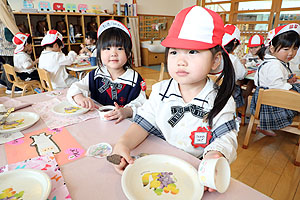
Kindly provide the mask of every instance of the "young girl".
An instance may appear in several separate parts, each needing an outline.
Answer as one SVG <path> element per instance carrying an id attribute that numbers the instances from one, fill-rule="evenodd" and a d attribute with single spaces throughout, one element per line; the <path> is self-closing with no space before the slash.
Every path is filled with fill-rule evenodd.
<path id="1" fill-rule="evenodd" d="M 14 67 L 17 74 L 20 79 L 25 80 L 40 80 L 39 77 L 37 70 L 36 71 L 35 66 L 38 62 L 38 59 L 34 61 L 33 62 L 30 56 L 32 52 L 32 39 L 29 34 L 25 34 L 20 32 L 14 36 L 13 41 L 13 42 L 16 46 L 16 48 L 14 52 Z"/>
<path id="2" fill-rule="evenodd" d="M 233 54 L 234 50 L 240 45 L 240 30 L 234 25 L 228 24 L 226 25 L 225 26 L 225 33 L 222 40 L 222 43 L 225 49 L 228 53 L 231 61 L 234 68 L 235 74 L 235 78 L 236 82 L 235 89 L 233 95 L 234 99 L 236 103 L 236 107 L 238 108 L 244 105 L 245 101 L 242 95 L 242 91 L 240 87 L 241 83 L 240 84 L 239 80 L 243 80 L 246 75 L 247 75 L 247 71 L 246 69 L 237 56 Z"/>
<path id="3" fill-rule="evenodd" d="M 42 40 L 41 44 L 44 48 L 39 59 L 39 68 L 47 70 L 50 74 L 50 77 L 53 89 L 63 88 L 70 87 L 71 84 L 78 81 L 78 79 L 74 77 L 67 73 L 65 66 L 70 65 L 74 62 L 75 58 L 78 55 L 74 51 L 70 51 L 67 56 L 61 51 L 64 46 L 63 41 L 63 36 L 56 30 L 49 30 L 45 36 Z"/>
<path id="4" fill-rule="evenodd" d="M 289 66 L 289 62 L 296 54 L 300 44 L 300 26 L 294 23 L 278 27 L 269 32 L 269 40 L 268 47 L 263 47 L 258 54 L 264 62 L 259 66 L 254 78 L 254 82 L 257 87 L 252 99 L 250 110 L 253 115 L 255 112 L 256 104 L 259 88 L 263 88 L 293 90 L 300 92 L 300 85 L 296 83 L 297 79 L 294 75 Z M 273 136 L 277 135 L 271 130 L 278 130 L 287 126 L 290 125 L 296 113 L 290 110 L 270 106 L 262 105 L 260 115 L 260 127 L 258 127 L 258 131 L 266 135 Z"/>
<path id="5" fill-rule="evenodd" d="M 262 60 L 258 57 L 258 53 L 261 48 L 264 47 L 264 40 L 263 36 L 259 35 L 260 34 L 256 34 L 252 36 L 251 36 L 248 43 L 249 52 L 243 58 L 241 62 L 247 67 L 253 67 L 255 68 L 259 66 L 262 62 Z"/>
<path id="6" fill-rule="evenodd" d="M 68 91 L 67 96 L 68 100 L 81 106 L 90 109 L 98 108 L 97 107 L 94 102 L 95 101 L 103 105 L 115 105 L 115 109 L 104 116 L 109 120 L 117 119 L 116 123 L 117 123 L 126 118 L 130 118 L 134 116 L 137 108 L 141 106 L 146 101 L 145 90 L 145 84 L 141 76 L 131 68 L 132 58 L 132 45 L 131 36 L 126 26 L 115 20 L 107 20 L 101 24 L 98 30 L 97 55 L 98 63 L 99 67 L 91 72 L 80 81 L 72 85 Z"/>
<path id="7" fill-rule="evenodd" d="M 95 32 L 89 31 L 91 32 L 87 32 L 85 36 L 85 45 L 82 44 L 80 45 L 82 49 L 80 50 L 79 54 L 85 54 L 91 57 L 96 57 L 97 53 L 96 49 L 97 33 Z"/>
<path id="8" fill-rule="evenodd" d="M 224 26 L 221 17 L 211 10 L 197 6 L 193 6 L 183 10 L 177 14 L 166 38 L 161 44 L 166 47 L 166 53 L 169 73 L 172 78 L 158 83 L 153 86 L 151 95 L 144 105 L 139 109 L 133 123 L 127 131 L 119 140 L 114 148 L 114 153 L 122 156 L 121 163 L 115 166 L 116 170 L 121 173 L 128 164 L 132 164 L 133 160 L 130 155 L 130 151 L 140 144 L 149 134 L 153 134 L 165 140 L 172 145 L 177 147 L 199 158 L 210 159 L 224 156 L 230 163 L 236 158 L 237 140 L 237 125 L 235 121 L 235 103 L 231 96 L 234 86 L 234 71 L 228 55 L 222 48 L 222 39 L 224 32 Z M 223 77 L 223 81 L 219 88 L 207 75 L 212 71 L 221 73 L 220 77 L 217 82 Z M 222 60 L 224 62 L 223 69 L 220 69 L 220 64 Z"/>

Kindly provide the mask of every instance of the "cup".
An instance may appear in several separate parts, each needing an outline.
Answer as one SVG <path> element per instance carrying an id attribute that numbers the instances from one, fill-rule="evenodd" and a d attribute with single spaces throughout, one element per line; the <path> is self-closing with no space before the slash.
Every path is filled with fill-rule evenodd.
<path id="1" fill-rule="evenodd" d="M 0 104 L 0 112 L 6 112 L 7 111 L 4 105 L 2 104 Z"/>
<path id="2" fill-rule="evenodd" d="M 202 160 L 198 168 L 198 176 L 201 184 L 208 187 L 216 190 L 220 193 L 224 193 L 228 188 L 230 183 L 230 168 L 229 164 L 225 158 L 223 157 L 219 157 L 221 158 L 213 159 L 206 159 Z"/>
<path id="3" fill-rule="evenodd" d="M 92 66 L 96 66 L 97 65 L 96 58 L 97 57 L 89 57 L 89 61 L 91 65 Z"/>
<path id="4" fill-rule="evenodd" d="M 113 111 L 115 108 L 114 106 L 109 105 L 107 106 L 103 106 L 98 109 L 98 112 L 100 116 L 100 119 L 104 121 L 109 121 L 103 116 L 105 115 L 109 112 Z"/>

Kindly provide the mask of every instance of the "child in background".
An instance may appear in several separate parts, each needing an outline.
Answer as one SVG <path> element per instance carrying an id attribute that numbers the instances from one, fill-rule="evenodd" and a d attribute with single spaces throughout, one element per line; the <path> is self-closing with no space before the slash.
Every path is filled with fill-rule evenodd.
<path id="1" fill-rule="evenodd" d="M 56 30 L 49 30 L 41 42 L 41 44 L 44 48 L 40 56 L 39 63 L 39 68 L 44 69 L 50 73 L 50 77 L 53 88 L 54 89 L 70 87 L 72 83 L 76 82 L 79 80 L 67 73 L 65 66 L 67 65 L 71 65 L 74 61 L 77 55 L 74 51 L 70 51 L 66 57 L 61 50 L 64 47 L 62 35 Z"/>
<path id="2" fill-rule="evenodd" d="M 136 109 L 142 105 L 146 101 L 145 90 L 145 84 L 141 76 L 131 68 L 132 58 L 132 45 L 131 36 L 126 26 L 115 20 L 107 20 L 100 25 L 98 32 L 97 53 L 97 57 L 99 68 L 92 71 L 80 81 L 72 85 L 68 91 L 67 96 L 69 102 L 75 103 L 85 108 L 92 109 L 99 107 L 93 102 L 96 101 L 103 105 L 115 105 L 115 110 L 112 111 L 105 115 L 106 119 L 111 120 L 117 119 L 116 123 L 118 123 L 124 119 L 133 117 L 136 113 Z"/>
<path id="3" fill-rule="evenodd" d="M 80 45 L 82 49 L 80 50 L 79 54 L 85 54 L 89 56 L 90 57 L 96 57 L 97 55 L 96 45 L 97 37 L 97 33 L 95 32 L 89 31 L 91 32 L 87 32 L 85 36 L 85 45 L 82 44 Z"/>
<path id="4" fill-rule="evenodd" d="M 243 97 L 242 92 L 240 85 L 241 85 L 240 81 L 244 79 L 247 74 L 247 71 L 245 67 L 241 62 L 237 56 L 233 54 L 234 51 L 240 43 L 240 30 L 234 25 L 228 24 L 224 26 L 225 30 L 225 33 L 222 40 L 222 43 L 225 49 L 228 53 L 231 61 L 234 68 L 235 74 L 235 78 L 236 82 L 235 89 L 233 95 L 234 99 L 236 103 L 236 107 L 238 108 L 244 105 L 245 101 Z"/>
<path id="5" fill-rule="evenodd" d="M 118 154 L 122 156 L 120 165 L 114 165 L 117 171 L 122 173 L 126 165 L 134 163 L 133 159 L 130 155 L 130 151 L 138 146 L 149 134 L 153 134 L 165 140 L 170 144 L 191 154 L 199 158 L 208 159 L 222 157 L 227 158 L 230 163 L 235 160 L 236 156 L 237 142 L 237 124 L 235 121 L 235 104 L 231 95 L 233 91 L 235 82 L 234 71 L 228 55 L 222 48 L 222 38 L 224 34 L 224 25 L 220 16 L 216 13 L 208 9 L 197 6 L 193 6 L 185 9 L 178 13 L 174 20 L 167 37 L 161 44 L 166 47 L 167 64 L 171 79 L 162 81 L 154 85 L 150 97 L 138 111 L 133 123 L 117 143 L 114 148 L 114 154 Z M 224 79 L 219 88 L 207 75 L 212 71 L 217 72 L 221 72 L 220 77 L 217 82 L 222 78 Z M 224 62 L 223 69 L 219 68 L 222 61 Z M 194 139 L 202 137 L 205 138 L 201 141 Z M 210 191 L 215 191 L 207 188 Z"/>
<path id="6" fill-rule="evenodd" d="M 246 54 L 243 58 L 241 62 L 247 67 L 255 67 L 255 68 L 259 66 L 262 62 L 262 61 L 258 56 L 258 52 L 263 46 L 264 48 L 264 39 L 262 35 L 257 34 L 252 36 L 251 36 L 248 43 L 248 54 Z"/>
<path id="7" fill-rule="evenodd" d="M 284 25 L 285 26 L 280 26 L 270 31 L 268 37 L 269 39 L 268 46 L 261 48 L 258 54 L 263 61 L 261 65 L 258 68 L 254 78 L 254 82 L 257 87 L 252 99 L 250 110 L 251 114 L 255 113 L 256 104 L 259 88 L 293 90 L 300 92 L 300 84 L 296 83 L 297 79 L 294 75 L 289 66 L 289 61 L 293 59 L 296 54 L 300 44 L 300 26 L 295 23 Z M 256 129 L 262 133 L 269 136 L 277 136 L 272 130 L 278 130 L 291 124 L 293 119 L 297 112 L 272 106 L 262 105 L 260 113 L 260 126 Z"/>
<path id="8" fill-rule="evenodd" d="M 38 73 L 35 67 L 39 60 L 32 61 L 30 54 L 32 53 L 32 39 L 30 35 L 31 34 L 26 34 L 19 32 L 14 36 L 13 41 L 13 42 L 16 46 L 16 48 L 14 52 L 14 68 L 18 77 L 23 80 L 40 80 L 39 77 Z"/>

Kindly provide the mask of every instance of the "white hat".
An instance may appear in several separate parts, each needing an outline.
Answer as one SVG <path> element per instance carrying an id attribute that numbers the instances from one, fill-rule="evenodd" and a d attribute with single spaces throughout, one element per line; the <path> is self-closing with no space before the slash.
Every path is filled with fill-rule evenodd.
<path id="1" fill-rule="evenodd" d="M 41 45 L 42 46 L 49 44 L 53 44 L 57 39 L 60 39 L 63 44 L 63 36 L 56 30 L 49 30 L 42 40 Z"/>
<path id="2" fill-rule="evenodd" d="M 290 31 L 294 31 L 300 35 L 300 25 L 296 23 L 291 23 L 289 24 L 277 27 L 268 32 L 268 34 L 266 42 L 267 44 L 271 44 L 270 43 L 274 37 L 285 32 Z"/>
<path id="3" fill-rule="evenodd" d="M 252 36 L 251 36 L 248 43 L 248 47 L 256 47 L 261 45 L 264 44 L 264 40 L 263 36 L 259 35 L 260 34 L 256 34 Z"/>
<path id="4" fill-rule="evenodd" d="M 99 26 L 97 35 L 98 39 L 99 37 L 103 32 L 104 31 L 110 28 L 114 28 L 112 27 L 118 28 L 122 30 L 128 34 L 131 39 L 131 35 L 127 27 L 122 23 L 116 20 L 107 20 L 105 21 Z"/>
<path id="5" fill-rule="evenodd" d="M 222 45 L 222 38 L 224 34 L 224 26 L 223 22 L 221 18 L 218 14 L 211 10 L 198 6 L 193 6 L 184 9 L 177 14 L 170 29 L 167 37 L 161 43 L 163 46 L 172 48 L 191 49 L 198 50 L 209 49 L 214 47 L 218 45 Z"/>
<path id="6" fill-rule="evenodd" d="M 222 45 L 225 46 L 233 40 L 236 39 L 240 42 L 240 31 L 235 25 L 227 24 L 226 24 L 224 28 L 225 28 L 225 33 L 222 40 Z"/>
<path id="7" fill-rule="evenodd" d="M 20 52 L 24 49 L 24 46 L 27 40 L 30 35 L 31 34 L 25 34 L 20 32 L 16 34 L 13 38 L 13 42 L 16 46 L 16 50 L 15 48 L 14 52 L 16 54 Z"/>

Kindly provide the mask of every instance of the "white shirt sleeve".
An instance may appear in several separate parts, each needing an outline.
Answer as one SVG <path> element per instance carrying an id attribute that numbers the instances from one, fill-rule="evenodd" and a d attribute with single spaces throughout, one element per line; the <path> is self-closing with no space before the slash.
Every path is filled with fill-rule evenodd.
<path id="1" fill-rule="evenodd" d="M 245 79 L 243 78 L 247 75 L 247 71 L 243 64 L 242 64 L 237 56 L 230 54 L 229 54 L 235 71 L 236 79 L 236 80 L 240 80 Z"/>
<path id="2" fill-rule="evenodd" d="M 204 149 L 204 155 L 209 151 L 218 151 L 224 155 L 227 160 L 231 163 L 236 159 L 237 155 L 238 142 L 237 141 L 238 130 L 233 130 L 223 135 L 219 138 L 217 138 Z M 218 126 L 219 126 L 233 119 L 234 119 L 235 107 L 235 103 L 232 97 L 228 100 L 228 101 L 226 105 L 222 110 L 214 119 L 213 126 L 215 130 Z M 236 129 L 239 129 L 239 125 L 240 124 L 236 123 L 238 128 Z"/>
<path id="3" fill-rule="evenodd" d="M 70 51 L 68 54 L 68 56 L 64 55 L 66 54 L 60 53 L 58 54 L 58 58 L 57 58 L 59 65 L 64 67 L 66 65 L 70 65 L 74 62 L 76 57 L 76 53 L 74 51 Z"/>
<path id="4" fill-rule="evenodd" d="M 90 96 L 89 85 L 89 74 L 87 74 L 83 79 L 79 81 L 72 84 L 68 90 L 67 95 L 67 100 L 71 103 L 75 105 L 76 105 L 75 101 L 73 99 L 74 96 L 81 93 L 82 94 L 86 97 L 88 97 Z"/>
<path id="5" fill-rule="evenodd" d="M 143 105 L 146 101 L 146 96 L 145 91 L 142 91 L 141 89 L 139 96 L 135 99 L 131 101 L 131 102 L 124 106 L 125 107 L 131 107 L 132 111 L 133 111 L 132 118 L 134 118 L 135 114 L 136 116 L 137 110 L 137 109 Z"/>

